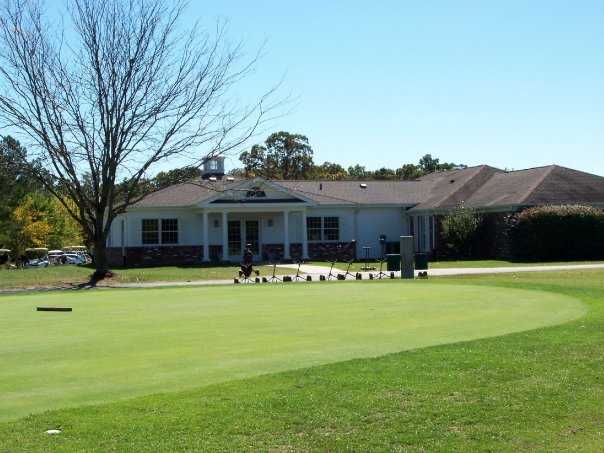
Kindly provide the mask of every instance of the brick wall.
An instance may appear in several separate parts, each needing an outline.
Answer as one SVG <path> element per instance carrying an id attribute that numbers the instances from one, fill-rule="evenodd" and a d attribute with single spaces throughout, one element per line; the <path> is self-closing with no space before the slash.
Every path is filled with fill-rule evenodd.
<path id="1" fill-rule="evenodd" d="M 126 247 L 125 252 L 125 262 L 122 258 L 122 248 L 107 248 L 109 266 L 126 266 L 130 267 L 145 266 L 178 265 L 188 265 L 201 264 L 203 257 L 203 246 L 164 246 L 160 247 Z M 308 243 L 309 259 L 324 260 L 329 260 L 336 258 L 341 261 L 348 260 L 355 256 L 356 251 L 353 243 L 349 242 L 329 243 Z M 284 259 L 284 244 L 262 244 L 262 261 L 280 261 Z M 209 249 L 210 261 L 219 262 L 222 258 L 222 245 L 211 245 Z M 290 255 L 293 260 L 301 259 L 303 247 L 301 243 L 291 243 L 290 248 Z"/>
<path id="2" fill-rule="evenodd" d="M 127 247 L 125 250 L 125 262 L 123 262 L 121 248 L 108 248 L 108 255 L 109 264 L 113 266 L 147 266 L 170 265 L 185 265 L 200 264 L 203 256 L 203 246 L 163 246 L 161 247 Z M 212 256 L 212 250 L 210 250 L 210 256 Z"/>

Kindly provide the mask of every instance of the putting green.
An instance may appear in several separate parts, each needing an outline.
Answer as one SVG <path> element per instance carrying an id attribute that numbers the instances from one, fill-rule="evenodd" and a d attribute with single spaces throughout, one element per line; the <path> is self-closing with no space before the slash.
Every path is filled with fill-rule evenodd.
<path id="1" fill-rule="evenodd" d="M 310 284 L 240 287 L 179 288 L 48 293 L 0 297 L 0 421 L 48 409 L 110 401 L 145 394 L 180 390 L 254 375 L 389 353 L 413 348 L 500 335 L 564 322 L 581 316 L 586 311 L 582 303 L 570 297 L 546 292 L 480 286 L 435 284 L 426 282 L 354 282 L 343 284 Z M 35 306 L 72 306 L 73 313 L 35 312 Z"/>

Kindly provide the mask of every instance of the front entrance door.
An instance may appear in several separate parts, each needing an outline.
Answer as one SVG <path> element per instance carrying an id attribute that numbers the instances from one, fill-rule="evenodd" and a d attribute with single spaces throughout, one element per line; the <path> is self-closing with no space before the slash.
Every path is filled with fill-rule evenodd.
<path id="1" fill-rule="evenodd" d="M 235 256 L 239 257 L 242 253 L 242 243 L 241 226 L 240 221 L 236 220 L 237 221 L 228 221 L 228 255 L 232 257 Z"/>
<path id="2" fill-rule="evenodd" d="M 257 256 L 260 254 L 259 237 L 259 224 L 258 220 L 246 220 L 245 225 L 245 232 L 246 244 L 250 244 L 254 255 Z"/>

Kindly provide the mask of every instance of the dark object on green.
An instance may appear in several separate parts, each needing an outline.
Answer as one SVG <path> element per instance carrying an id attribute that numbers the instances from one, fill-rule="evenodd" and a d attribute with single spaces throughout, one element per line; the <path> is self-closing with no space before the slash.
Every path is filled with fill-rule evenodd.
<path id="1" fill-rule="evenodd" d="M 428 255 L 425 253 L 416 253 L 415 256 L 415 269 L 418 270 L 428 270 L 429 263 L 428 259 Z"/>
<path id="2" fill-rule="evenodd" d="M 428 272 L 426 271 L 422 271 L 418 273 L 418 277 L 422 279 L 427 279 L 428 277 Z"/>
<path id="3" fill-rule="evenodd" d="M 268 281 L 269 280 L 265 277 L 262 277 L 262 283 L 267 283 Z"/>
<path id="4" fill-rule="evenodd" d="M 307 275 L 306 280 L 310 282 L 312 281 L 312 277 L 311 275 Z"/>
<path id="5" fill-rule="evenodd" d="M 284 276 L 283 278 L 283 282 L 290 282 L 292 281 L 292 277 L 290 276 Z"/>
<path id="6" fill-rule="evenodd" d="M 260 283 L 261 281 L 262 280 L 258 277 L 255 278 L 255 283 Z"/>
<path id="7" fill-rule="evenodd" d="M 399 254 L 388 254 L 387 256 L 386 254 L 387 271 L 400 271 L 401 267 L 401 255 Z"/>
<path id="8" fill-rule="evenodd" d="M 320 275 L 319 279 L 321 280 L 319 281 L 325 281 L 326 279 L 325 275 Z"/>
<path id="9" fill-rule="evenodd" d="M 72 308 L 70 307 L 37 307 L 37 311 L 52 312 L 72 312 Z"/>
<path id="10" fill-rule="evenodd" d="M 390 272 L 390 278 L 393 279 L 395 278 L 395 274 L 394 272 Z"/>
<path id="11" fill-rule="evenodd" d="M 356 276 L 356 280 L 362 280 L 362 275 L 361 273 L 357 273 Z"/>
<path id="12" fill-rule="evenodd" d="M 346 279 L 346 275 L 344 274 L 338 274 L 337 277 L 338 280 L 344 280 Z"/>
<path id="13" fill-rule="evenodd" d="M 369 279 L 372 280 L 374 279 L 374 277 L 373 273 L 369 273 Z"/>
<path id="14" fill-rule="evenodd" d="M 239 279 L 235 278 L 234 279 L 234 284 L 239 284 Z"/>

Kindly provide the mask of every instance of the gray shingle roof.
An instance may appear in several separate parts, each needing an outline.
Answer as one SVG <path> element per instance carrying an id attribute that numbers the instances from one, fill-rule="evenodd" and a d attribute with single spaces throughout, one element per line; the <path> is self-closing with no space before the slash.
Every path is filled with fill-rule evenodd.
<path id="1" fill-rule="evenodd" d="M 321 205 L 395 205 L 412 207 L 412 211 L 446 209 L 451 208 L 463 201 L 468 206 L 479 208 L 489 208 L 551 204 L 576 203 L 604 204 L 604 177 L 557 166 L 550 166 L 514 171 L 505 171 L 485 165 L 463 169 L 434 173 L 412 181 L 270 181 L 274 186 L 281 187 L 293 194 L 313 201 Z M 195 181 L 175 185 L 151 194 L 137 203 L 135 207 L 186 207 L 200 203 L 241 183 L 237 181 Z"/>
<path id="2" fill-rule="evenodd" d="M 220 180 L 212 182 L 205 180 L 194 180 L 194 181 L 173 185 L 166 188 L 150 194 L 134 205 L 137 207 L 187 207 L 201 202 L 213 196 L 238 183 L 238 181 L 232 181 Z"/>

